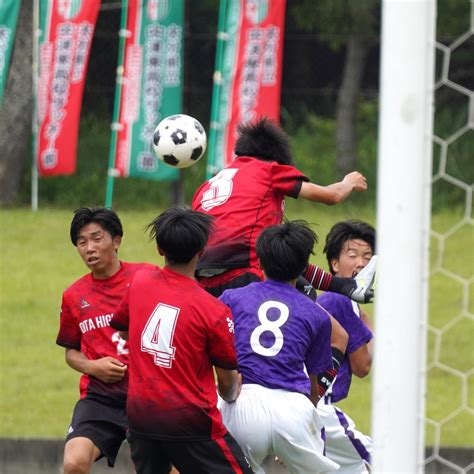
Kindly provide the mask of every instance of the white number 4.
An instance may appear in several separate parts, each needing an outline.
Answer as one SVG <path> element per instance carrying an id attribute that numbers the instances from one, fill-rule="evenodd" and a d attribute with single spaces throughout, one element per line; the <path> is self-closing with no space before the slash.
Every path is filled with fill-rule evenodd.
<path id="1" fill-rule="evenodd" d="M 173 338 L 177 320 L 181 309 L 161 303 L 160 302 L 155 308 L 148 320 L 142 333 L 141 342 L 141 350 L 154 355 L 154 361 L 156 365 L 167 368 L 171 368 L 173 359 L 175 358 L 176 349 L 171 345 Z"/>

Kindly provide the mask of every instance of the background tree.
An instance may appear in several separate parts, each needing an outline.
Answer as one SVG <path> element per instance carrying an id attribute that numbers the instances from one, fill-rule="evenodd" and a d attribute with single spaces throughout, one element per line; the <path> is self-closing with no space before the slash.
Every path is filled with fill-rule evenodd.
<path id="1" fill-rule="evenodd" d="M 357 144 L 356 127 L 358 102 L 367 54 L 370 48 L 378 38 L 377 28 L 379 23 L 379 0 L 365 0 L 361 2 L 348 2 L 344 0 L 302 0 L 298 6 L 293 6 L 291 11 L 298 26 L 307 31 L 317 31 L 320 35 L 322 40 L 328 42 L 332 49 L 337 50 L 346 47 L 346 55 L 341 84 L 339 88 L 336 112 L 336 147 L 337 151 L 336 168 L 337 172 L 341 176 L 357 168 Z"/>
<path id="2" fill-rule="evenodd" d="M 23 170 L 28 160 L 31 140 L 32 106 L 32 9 L 29 1 L 22 0 L 17 24 L 16 35 L 7 85 L 0 114 L 0 204 L 5 205 L 12 204 L 16 199 L 19 189 Z"/>

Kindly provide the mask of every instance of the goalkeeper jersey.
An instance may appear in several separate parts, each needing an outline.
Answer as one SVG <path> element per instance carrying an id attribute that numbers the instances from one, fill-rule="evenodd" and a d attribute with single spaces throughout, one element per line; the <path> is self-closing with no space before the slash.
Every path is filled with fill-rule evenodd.
<path id="1" fill-rule="evenodd" d="M 331 402 L 337 402 L 347 397 L 350 388 L 352 376 L 349 360 L 347 355 L 353 352 L 369 342 L 374 337 L 370 330 L 360 318 L 360 310 L 358 304 L 347 297 L 336 293 L 327 292 L 318 297 L 317 302 L 324 308 L 338 321 L 348 334 L 349 338 L 345 356 L 337 374 L 336 378 L 328 393 L 331 393 Z"/>

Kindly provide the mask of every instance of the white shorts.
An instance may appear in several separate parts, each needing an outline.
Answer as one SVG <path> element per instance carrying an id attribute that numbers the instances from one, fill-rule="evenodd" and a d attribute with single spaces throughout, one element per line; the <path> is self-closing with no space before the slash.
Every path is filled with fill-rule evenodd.
<path id="1" fill-rule="evenodd" d="M 358 474 L 368 472 L 367 468 L 370 464 L 370 458 L 372 451 L 372 439 L 355 429 L 354 421 L 347 415 L 334 405 L 324 404 L 323 400 L 318 405 L 317 410 L 325 427 L 326 443 L 326 455 L 341 466 L 337 473 Z"/>
<path id="2" fill-rule="evenodd" d="M 278 456 L 285 465 L 289 472 L 303 474 L 332 472 L 338 469 L 338 464 L 324 456 L 324 442 L 322 436 L 323 425 L 315 407 L 307 397 L 302 394 L 278 389 L 270 389 L 254 384 L 244 384 L 241 393 L 236 402 L 228 403 L 220 399 L 218 405 L 223 417 L 224 424 L 241 447 L 255 473 L 265 473 L 261 466 L 267 455 Z"/>

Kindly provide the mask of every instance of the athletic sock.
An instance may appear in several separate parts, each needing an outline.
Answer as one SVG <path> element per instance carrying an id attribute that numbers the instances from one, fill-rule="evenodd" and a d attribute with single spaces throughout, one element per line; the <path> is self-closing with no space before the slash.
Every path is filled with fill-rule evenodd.
<path id="1" fill-rule="evenodd" d="M 331 347 L 332 353 L 332 359 L 333 365 L 332 369 L 330 369 L 318 375 L 318 389 L 319 397 L 322 398 L 331 385 L 335 378 L 344 358 L 344 354 L 338 349 L 334 347 Z"/>

